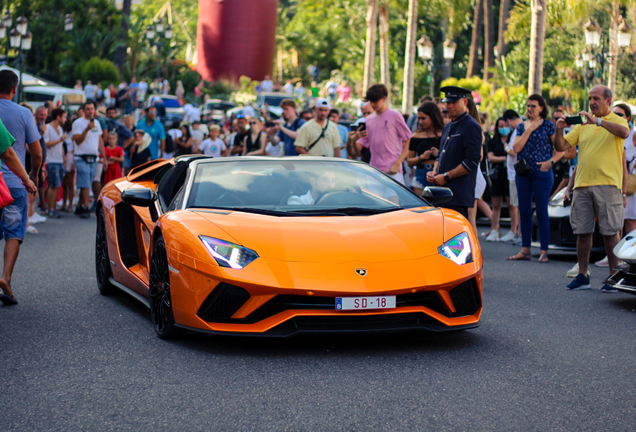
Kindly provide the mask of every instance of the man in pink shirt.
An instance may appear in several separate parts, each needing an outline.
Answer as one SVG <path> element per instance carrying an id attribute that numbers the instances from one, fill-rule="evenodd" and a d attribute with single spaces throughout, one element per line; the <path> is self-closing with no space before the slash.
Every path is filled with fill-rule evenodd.
<path id="1" fill-rule="evenodd" d="M 409 148 L 409 142 L 412 134 L 405 122 L 402 114 L 395 110 L 389 109 L 386 103 L 388 92 L 387 87 L 382 84 L 375 84 L 368 89 L 365 98 L 376 112 L 365 119 L 367 135 L 356 142 L 361 147 L 368 147 L 371 153 L 370 165 L 386 173 L 404 185 L 402 164 L 408 154 Z"/>

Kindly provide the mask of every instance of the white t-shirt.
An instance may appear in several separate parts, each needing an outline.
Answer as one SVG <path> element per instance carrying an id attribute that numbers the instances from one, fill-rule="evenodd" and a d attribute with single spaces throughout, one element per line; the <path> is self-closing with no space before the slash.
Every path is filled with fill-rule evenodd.
<path id="1" fill-rule="evenodd" d="M 288 200 L 288 205 L 311 205 L 314 203 L 314 199 L 312 195 L 310 189 L 305 195 L 297 196 L 291 196 Z"/>
<path id="2" fill-rule="evenodd" d="M 517 161 L 517 156 L 511 156 L 507 153 L 506 160 L 506 164 L 508 176 L 508 181 L 515 181 L 516 175 L 515 168 L 514 170 L 514 165 Z M 509 140 L 509 145 L 511 148 L 517 135 L 516 128 L 513 131 Z"/>
<path id="3" fill-rule="evenodd" d="M 83 155 L 99 155 L 99 140 L 102 135 L 102 130 L 99 122 L 95 118 L 94 123 L 94 127 L 88 132 L 84 141 L 80 144 L 76 143 L 75 154 L 76 156 Z M 71 135 L 81 135 L 88 126 L 89 122 L 84 116 L 74 121 Z"/>
<path id="4" fill-rule="evenodd" d="M 193 139 L 193 141 L 195 141 L 199 143 L 199 145 L 201 144 L 205 137 L 204 133 L 200 130 L 193 130 L 193 128 L 190 132 Z"/>
<path id="5" fill-rule="evenodd" d="M 167 132 L 175 141 L 177 138 L 181 138 L 183 135 L 182 131 L 180 129 L 176 129 L 171 129 Z"/>
<path id="6" fill-rule="evenodd" d="M 199 108 L 193 107 L 186 112 L 185 117 L 186 122 L 191 124 L 195 121 L 200 121 L 201 119 L 201 111 Z"/>
<path id="7" fill-rule="evenodd" d="M 219 138 L 212 140 L 208 138 L 201 143 L 199 147 L 199 151 L 203 154 L 217 158 L 221 157 L 221 153 L 226 150 L 226 146 L 224 142 Z"/>
<path id="8" fill-rule="evenodd" d="M 47 152 L 46 156 L 45 163 L 60 163 L 60 164 L 64 163 L 64 158 L 63 141 L 60 141 L 59 143 L 53 146 L 47 148 Z M 48 124 L 45 131 L 43 135 L 44 142 L 47 143 L 51 142 L 58 141 L 64 133 L 62 128 L 58 126 L 59 130 L 57 132 L 51 124 Z"/>
<path id="9" fill-rule="evenodd" d="M 272 92 L 273 88 L 273 81 L 271 80 L 263 80 L 261 84 L 262 91 L 267 92 Z"/>
<path id="10" fill-rule="evenodd" d="M 266 145 L 265 152 L 270 156 L 276 157 L 280 157 L 282 154 L 282 147 L 279 142 L 279 144 L 275 145 L 270 142 Z"/>
<path id="11" fill-rule="evenodd" d="M 72 139 L 72 132 L 69 132 L 65 141 L 65 142 L 67 146 L 67 152 L 74 152 L 75 148 L 75 143 Z"/>

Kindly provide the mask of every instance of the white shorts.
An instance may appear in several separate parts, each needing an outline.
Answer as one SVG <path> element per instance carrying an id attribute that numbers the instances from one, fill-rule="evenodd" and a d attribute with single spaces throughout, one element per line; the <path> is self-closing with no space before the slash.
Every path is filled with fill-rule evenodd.
<path id="1" fill-rule="evenodd" d="M 482 197 L 485 190 L 487 184 L 484 176 L 480 169 L 479 168 L 477 174 L 476 178 L 475 195 L 475 200 L 479 200 Z"/>
<path id="2" fill-rule="evenodd" d="M 100 161 L 97 165 L 97 172 L 93 180 L 93 182 L 101 182 L 102 175 L 103 171 L 103 163 L 101 162 Z"/>
<path id="3" fill-rule="evenodd" d="M 404 185 L 405 184 L 404 179 L 403 173 L 399 172 L 398 173 L 391 175 L 392 174 L 387 174 L 395 180 L 399 182 Z"/>
<path id="4" fill-rule="evenodd" d="M 66 173 L 73 171 L 75 162 L 74 159 L 74 152 L 70 151 L 72 152 L 68 152 L 65 156 L 65 161 L 64 166 Z"/>

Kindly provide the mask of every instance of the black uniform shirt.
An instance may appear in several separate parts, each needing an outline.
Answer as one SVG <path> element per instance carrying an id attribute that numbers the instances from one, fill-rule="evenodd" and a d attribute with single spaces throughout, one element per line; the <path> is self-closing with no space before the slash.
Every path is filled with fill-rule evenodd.
<path id="1" fill-rule="evenodd" d="M 447 204 L 456 206 L 473 207 L 474 203 L 476 176 L 479 170 L 479 163 L 481 158 L 482 132 L 480 125 L 467 113 L 465 113 L 444 126 L 440 142 L 438 174 L 443 174 L 455 168 L 461 164 L 468 171 L 466 175 L 454 178 L 444 185 L 453 191 L 453 199 Z"/>

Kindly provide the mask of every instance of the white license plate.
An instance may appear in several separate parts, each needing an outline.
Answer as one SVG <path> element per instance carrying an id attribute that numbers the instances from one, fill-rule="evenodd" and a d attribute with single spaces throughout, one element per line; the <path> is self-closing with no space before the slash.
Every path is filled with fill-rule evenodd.
<path id="1" fill-rule="evenodd" d="M 373 297 L 350 297 L 336 298 L 336 310 L 355 310 L 378 309 L 391 309 L 396 308 L 396 296 L 375 296 Z"/>

